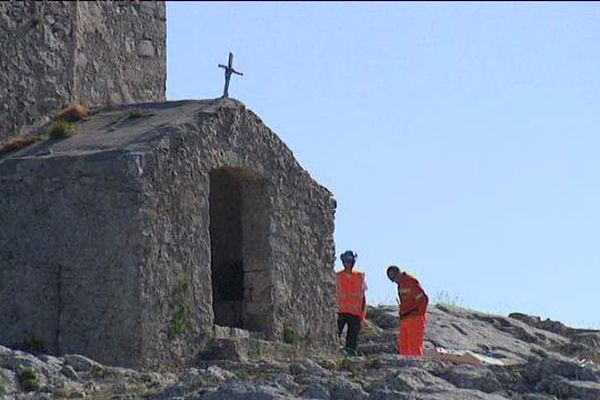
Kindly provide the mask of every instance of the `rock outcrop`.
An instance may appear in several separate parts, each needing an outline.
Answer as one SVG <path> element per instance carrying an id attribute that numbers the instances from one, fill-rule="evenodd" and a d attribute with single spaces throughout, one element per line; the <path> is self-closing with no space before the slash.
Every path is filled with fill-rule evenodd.
<path id="1" fill-rule="evenodd" d="M 173 373 L 158 373 L 105 366 L 78 354 L 59 357 L 35 355 L 0 347 L 0 391 L 6 399 L 99 398 L 130 399 L 258 399 L 283 399 L 460 400 L 554 400 L 563 399 L 600 400 L 600 366 L 591 359 L 578 359 L 564 349 L 570 338 L 528 325 L 517 319 L 493 315 L 446 306 L 432 306 L 429 313 L 429 329 L 426 340 L 427 347 L 440 346 L 456 346 L 503 360 L 504 365 L 466 365 L 425 358 L 405 358 L 394 354 L 396 316 L 395 307 L 371 308 L 360 346 L 365 355 L 346 359 L 336 355 L 313 353 L 299 346 L 266 346 L 248 358 L 238 359 L 232 354 L 220 354 L 210 360 L 198 360 L 189 367 Z M 600 347 L 589 346 L 590 356 L 598 358 Z"/>

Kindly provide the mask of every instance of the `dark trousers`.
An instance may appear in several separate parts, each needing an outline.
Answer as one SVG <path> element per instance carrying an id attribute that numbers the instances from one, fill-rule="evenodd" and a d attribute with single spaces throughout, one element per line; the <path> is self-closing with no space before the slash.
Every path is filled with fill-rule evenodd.
<path id="1" fill-rule="evenodd" d="M 338 337 L 341 337 L 342 332 L 346 323 L 348 327 L 346 339 L 346 347 L 357 351 L 357 345 L 358 335 L 360 331 L 361 325 L 361 321 L 360 317 L 353 315 L 343 313 L 345 314 L 338 314 Z"/>

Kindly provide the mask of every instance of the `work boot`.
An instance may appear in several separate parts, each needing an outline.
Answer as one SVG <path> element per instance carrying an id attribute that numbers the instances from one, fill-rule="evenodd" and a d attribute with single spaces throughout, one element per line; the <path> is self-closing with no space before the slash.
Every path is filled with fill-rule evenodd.
<path id="1" fill-rule="evenodd" d="M 358 351 L 354 349 L 346 347 L 342 349 L 342 354 L 346 357 L 354 357 L 359 356 Z"/>

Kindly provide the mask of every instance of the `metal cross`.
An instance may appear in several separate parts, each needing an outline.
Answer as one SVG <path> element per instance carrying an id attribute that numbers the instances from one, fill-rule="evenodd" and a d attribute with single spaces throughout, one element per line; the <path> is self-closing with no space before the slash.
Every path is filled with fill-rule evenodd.
<path id="1" fill-rule="evenodd" d="M 243 73 L 237 71 L 232 67 L 233 59 L 233 55 L 230 51 L 229 55 L 228 64 L 227 66 L 220 64 L 217 66 L 224 69 L 225 77 L 225 83 L 223 95 L 223 99 L 228 97 L 228 91 L 230 78 L 232 73 L 242 76 L 243 76 Z"/>

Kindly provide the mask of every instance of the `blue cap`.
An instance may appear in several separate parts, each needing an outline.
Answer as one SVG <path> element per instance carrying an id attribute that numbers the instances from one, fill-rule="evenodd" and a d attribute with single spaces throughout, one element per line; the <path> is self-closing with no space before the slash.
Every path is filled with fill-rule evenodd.
<path id="1" fill-rule="evenodd" d="M 347 261 L 355 261 L 357 257 L 357 254 L 350 250 L 348 250 L 341 254 L 340 258 L 342 262 Z"/>

